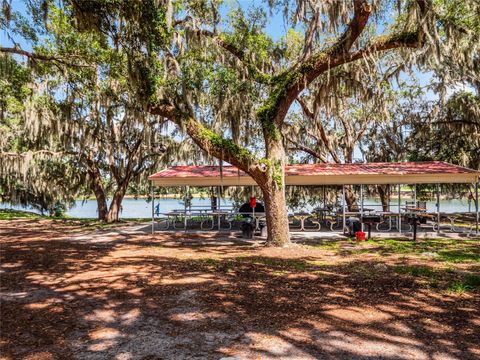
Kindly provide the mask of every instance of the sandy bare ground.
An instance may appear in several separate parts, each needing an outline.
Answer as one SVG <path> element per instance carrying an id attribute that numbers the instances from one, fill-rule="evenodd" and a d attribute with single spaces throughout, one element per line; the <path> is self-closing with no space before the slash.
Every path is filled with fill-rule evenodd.
<path id="1" fill-rule="evenodd" d="M 80 226 L 49 221 L 16 220 L 0 222 L 1 260 L 1 359 L 218 359 L 231 357 L 241 359 L 480 359 L 480 293 L 477 288 L 461 294 L 448 293 L 444 287 L 445 277 L 466 273 L 479 273 L 479 263 L 457 263 L 437 279 L 434 286 L 423 279 L 393 271 L 396 265 L 422 264 L 439 270 L 446 265 L 431 259 L 363 251 L 335 251 L 328 248 L 297 245 L 287 249 L 271 249 L 230 237 L 158 233 L 154 236 L 117 230 L 82 233 Z"/>

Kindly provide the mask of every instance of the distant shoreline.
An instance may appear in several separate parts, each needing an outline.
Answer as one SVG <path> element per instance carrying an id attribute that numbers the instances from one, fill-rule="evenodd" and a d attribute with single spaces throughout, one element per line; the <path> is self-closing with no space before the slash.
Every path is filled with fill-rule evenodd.
<path id="1" fill-rule="evenodd" d="M 180 194 L 163 194 L 159 195 L 155 194 L 155 199 L 177 199 L 182 200 L 184 195 Z M 137 195 L 139 196 L 131 195 L 125 195 L 124 199 L 148 199 L 150 195 Z M 91 197 L 81 198 L 76 198 L 75 201 L 92 200 L 96 200 L 95 196 L 89 196 Z M 193 199 L 194 198 L 201 198 L 208 199 L 210 198 L 206 196 L 202 196 L 198 194 L 192 194 Z M 225 199 L 229 199 L 231 197 L 226 196 Z"/>

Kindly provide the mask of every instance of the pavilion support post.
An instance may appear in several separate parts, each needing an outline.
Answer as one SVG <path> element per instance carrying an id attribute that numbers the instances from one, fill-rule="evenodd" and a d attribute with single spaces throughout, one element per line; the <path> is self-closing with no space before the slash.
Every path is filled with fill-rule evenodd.
<path id="1" fill-rule="evenodd" d="M 252 208 L 252 213 L 254 228 L 252 236 L 252 240 L 255 236 L 255 232 L 257 229 L 257 222 L 255 216 L 255 208 L 256 207 Z M 255 189 L 253 185 L 251 187 L 251 197 L 254 197 L 255 195 Z"/>
<path id="2" fill-rule="evenodd" d="M 345 234 L 346 222 L 345 205 L 345 196 L 346 198 L 345 189 L 345 185 L 342 185 L 342 233 Z"/>
<path id="3" fill-rule="evenodd" d="M 479 233 L 479 184 L 478 180 L 475 184 L 475 200 L 476 218 L 476 235 L 480 234 Z"/>
<path id="4" fill-rule="evenodd" d="M 471 205 L 473 199 L 473 201 L 475 206 L 475 197 L 472 195 L 471 194 L 468 198 L 468 213 L 472 212 Z M 473 192 L 475 192 L 475 189 L 476 183 L 473 184 L 474 187 Z"/>
<path id="5" fill-rule="evenodd" d="M 153 181 L 151 187 L 152 205 L 152 227 L 151 232 L 152 230 L 152 235 L 154 234 L 155 222 L 155 205 L 154 190 L 154 186 Z"/>
<path id="6" fill-rule="evenodd" d="M 185 188 L 184 205 L 184 225 L 185 233 L 187 230 L 187 210 L 188 194 L 189 188 L 187 185 Z"/>
<path id="7" fill-rule="evenodd" d="M 440 219 L 441 221 L 440 212 L 440 185 L 438 184 L 437 183 L 436 188 L 437 210 L 437 234 L 441 233 L 440 232 Z"/>
<path id="8" fill-rule="evenodd" d="M 416 209 L 417 205 L 417 186 L 418 185 L 414 184 L 414 206 Z"/>
<path id="9" fill-rule="evenodd" d="M 401 184 L 399 184 L 398 187 L 398 228 L 400 235 L 402 232 L 402 228 L 401 230 L 402 225 L 401 216 Z"/>
<path id="10" fill-rule="evenodd" d="M 220 231 L 221 227 L 221 217 L 220 213 L 221 209 L 221 205 L 222 189 L 220 186 L 218 189 L 219 190 L 218 197 L 218 203 L 217 208 L 219 212 L 218 216 L 217 217 L 217 223 L 218 231 Z M 213 222 L 213 219 L 212 220 Z M 212 224 L 213 226 L 213 223 Z"/>
<path id="11" fill-rule="evenodd" d="M 360 213 L 361 229 L 362 233 L 364 230 L 363 220 L 364 210 L 364 199 L 363 184 L 361 184 L 360 187 Z"/>

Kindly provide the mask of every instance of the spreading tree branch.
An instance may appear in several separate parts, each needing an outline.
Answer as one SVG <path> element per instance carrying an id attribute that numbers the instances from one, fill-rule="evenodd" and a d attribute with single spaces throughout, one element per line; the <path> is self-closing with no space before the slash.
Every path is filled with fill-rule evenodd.
<path id="1" fill-rule="evenodd" d="M 172 105 L 152 105 L 149 109 L 150 113 L 165 117 L 174 123 L 179 127 L 185 130 L 189 136 L 197 145 L 211 156 L 227 162 L 237 167 L 248 174 L 257 179 L 265 176 L 263 168 L 254 154 L 245 148 L 236 144 L 231 140 L 223 137 L 211 130 L 206 128 L 201 122 L 188 115 L 183 114 Z"/>
<path id="2" fill-rule="evenodd" d="M 270 119 L 278 128 L 284 120 L 290 106 L 304 89 L 309 84 L 322 73 L 341 64 L 343 60 L 347 59 L 351 47 L 363 31 L 368 21 L 371 9 L 366 0 L 354 0 L 354 14 L 352 19 L 344 33 L 340 37 L 337 42 L 324 51 L 319 52 L 294 65 L 276 78 L 283 80 L 279 82 L 279 89 L 273 92 L 271 96 L 267 101 L 273 103 L 274 109 L 268 114 L 274 119 Z"/>
<path id="3" fill-rule="evenodd" d="M 277 127 L 281 126 L 292 103 L 310 83 L 323 73 L 332 69 L 375 53 L 402 47 L 417 48 L 423 45 L 423 32 L 419 29 L 412 31 L 405 31 L 391 35 L 379 36 L 361 49 L 354 51 L 350 51 L 353 45 L 363 31 L 368 21 L 371 10 L 370 6 L 363 0 L 355 0 L 354 15 L 347 29 L 337 42 L 325 50 L 317 53 L 292 67 L 276 77 L 278 85 L 266 102 L 269 106 L 264 108 L 261 117 L 267 118 L 268 122 L 261 118 L 262 123 L 273 124 Z M 427 8 L 424 0 L 417 0 L 422 14 L 425 14 Z"/>
<path id="4" fill-rule="evenodd" d="M 296 151 L 301 151 L 306 153 L 321 161 L 323 163 L 328 163 L 328 161 L 326 157 L 322 154 L 316 151 L 297 142 L 290 138 L 287 138 L 287 141 L 291 143 L 293 146 L 289 148 L 289 150 Z"/>
<path id="5" fill-rule="evenodd" d="M 74 67 L 88 67 L 88 65 L 79 64 L 68 61 L 65 57 L 49 55 L 41 54 L 27 51 L 22 49 L 17 46 L 13 47 L 0 47 L 0 53 L 6 53 L 19 55 L 24 56 L 32 60 L 41 61 L 47 61 L 58 63 L 69 66 Z"/>
<path id="6" fill-rule="evenodd" d="M 245 51 L 239 48 L 230 42 L 223 39 L 219 36 L 213 32 L 208 30 L 202 29 L 189 29 L 189 31 L 192 31 L 199 36 L 203 36 L 212 39 L 212 41 L 238 59 L 247 69 L 251 78 L 260 83 L 266 83 L 270 80 L 270 76 L 262 72 L 249 58 Z"/>
<path id="7" fill-rule="evenodd" d="M 29 151 L 20 153 L 14 152 L 0 152 L 0 158 L 3 157 L 18 157 L 16 158 L 22 157 L 33 156 L 45 154 L 46 155 L 55 156 L 59 156 L 67 153 L 63 152 L 59 151 L 59 152 L 48 150 L 38 150 L 36 151 Z"/>
<path id="8" fill-rule="evenodd" d="M 318 126 L 320 134 L 320 137 L 324 145 L 325 146 L 335 162 L 337 163 L 341 163 L 341 161 L 334 149 L 327 134 L 323 125 L 322 121 L 318 121 Z M 303 111 L 307 117 L 313 121 L 315 120 L 315 114 L 312 112 L 310 110 L 303 100 L 301 98 L 297 98 L 297 102 L 301 105 Z"/>

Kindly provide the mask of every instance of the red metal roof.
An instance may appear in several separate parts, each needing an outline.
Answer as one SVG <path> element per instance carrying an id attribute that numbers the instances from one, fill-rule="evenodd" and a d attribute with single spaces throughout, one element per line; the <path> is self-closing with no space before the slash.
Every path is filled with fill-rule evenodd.
<path id="1" fill-rule="evenodd" d="M 404 175 L 427 174 L 474 174 L 479 172 L 474 170 L 444 162 L 438 161 L 426 161 L 424 162 L 392 162 L 388 163 L 384 162 L 360 164 L 291 164 L 286 166 L 285 176 L 289 176 L 302 175 L 300 176 L 327 175 Z M 150 181 L 157 178 L 168 178 L 177 177 L 181 178 L 192 177 L 220 177 L 220 166 L 172 166 L 149 177 Z M 222 172 L 223 177 L 230 177 L 247 176 L 244 172 L 233 166 L 223 166 Z"/>
<path id="2" fill-rule="evenodd" d="M 220 166 L 173 166 L 168 168 L 150 176 L 149 179 L 159 178 L 174 177 L 220 177 Z M 233 166 L 229 165 L 227 166 L 223 166 L 222 172 L 224 177 L 241 176 L 246 176 L 246 173 Z"/>

